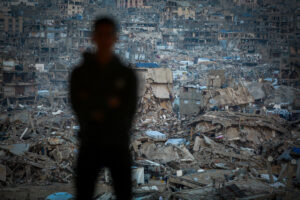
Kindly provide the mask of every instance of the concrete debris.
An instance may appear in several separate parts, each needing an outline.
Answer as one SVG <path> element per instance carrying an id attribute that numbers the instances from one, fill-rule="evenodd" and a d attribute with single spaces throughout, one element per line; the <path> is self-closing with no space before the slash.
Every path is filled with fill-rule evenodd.
<path id="1" fill-rule="evenodd" d="M 200 106 L 207 107 L 212 107 L 216 106 L 217 107 L 234 106 L 245 105 L 254 102 L 254 98 L 245 87 L 238 87 L 236 90 L 232 88 L 228 87 L 223 89 L 218 89 L 207 91 L 208 90 L 203 90 L 202 95 L 202 105 Z"/>
<path id="2" fill-rule="evenodd" d="M 167 144 L 174 145 L 182 145 L 186 144 L 186 139 L 182 138 L 177 138 L 175 139 L 168 139 L 165 143 L 165 145 L 169 145 Z"/>
<path id="3" fill-rule="evenodd" d="M 29 146 L 29 144 L 14 144 L 10 145 L 0 145 L 0 148 L 3 149 L 7 150 L 11 153 L 17 156 L 23 155 L 27 150 L 28 152 Z"/>
<path id="4" fill-rule="evenodd" d="M 75 160 L 77 145 L 76 135 L 74 135 L 74 130 L 66 127 L 75 124 L 75 119 L 69 118 L 70 114 L 65 112 L 59 117 L 51 115 L 56 108 L 51 109 L 44 104 L 45 98 L 37 101 L 44 106 L 34 105 L 26 105 L 26 109 L 13 109 L 2 112 L 3 116 L 1 120 L 1 131 L 7 133 L 8 137 L 3 137 L 0 146 L 1 152 L 0 156 L 1 164 L 1 182 L 7 186 L 15 184 L 33 183 L 40 184 L 47 182 L 56 182 L 69 183 L 72 179 L 72 175 L 74 171 L 73 166 Z M 39 109 L 34 111 L 27 110 L 28 106 L 34 108 L 39 106 Z M 19 116 L 14 118 L 8 116 Z"/>
<path id="5" fill-rule="evenodd" d="M 166 135 L 157 131 L 152 131 L 148 130 L 147 132 L 146 130 L 146 135 L 150 137 L 150 138 L 157 139 L 165 140 L 166 139 Z"/>
<path id="6" fill-rule="evenodd" d="M 145 163 L 137 162 L 138 165 L 142 166 L 155 177 L 168 177 L 166 184 L 173 193 L 170 197 L 185 199 L 205 199 L 210 196 L 213 200 L 216 196 L 222 196 L 229 199 L 233 198 L 250 199 L 258 197 L 266 198 L 270 198 L 277 195 L 284 195 L 284 191 L 287 186 L 287 182 L 282 179 L 278 179 L 283 169 L 280 163 L 272 158 L 282 160 L 284 150 L 288 149 L 294 145 L 300 145 L 295 141 L 287 140 L 292 138 L 291 128 L 286 120 L 278 116 L 226 111 L 211 111 L 195 117 L 192 117 L 188 123 L 181 123 L 181 130 L 184 130 L 180 136 L 174 139 L 172 134 L 165 134 L 168 138 L 166 142 L 157 140 L 147 139 L 136 134 L 132 142 L 135 160 L 140 160 L 147 159 L 161 164 L 155 171 Z M 289 157 L 287 163 L 294 159 L 290 150 L 286 153 Z M 252 188 L 252 184 L 256 184 L 262 187 L 258 189 Z M 297 171 L 293 171 L 294 177 Z M 271 188 L 277 188 L 276 192 Z M 288 174 L 284 176 L 288 179 Z"/>
<path id="7" fill-rule="evenodd" d="M 104 193 L 103 195 L 95 199 L 98 200 L 110 200 L 112 197 L 113 196 L 112 193 Z"/>

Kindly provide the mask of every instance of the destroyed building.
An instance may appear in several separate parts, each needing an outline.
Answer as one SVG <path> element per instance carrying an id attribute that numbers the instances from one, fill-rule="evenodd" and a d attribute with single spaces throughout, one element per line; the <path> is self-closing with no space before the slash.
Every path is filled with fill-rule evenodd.
<path id="1" fill-rule="evenodd" d="M 201 90 L 198 88 L 185 86 L 181 88 L 180 93 L 180 114 L 183 115 L 197 114 L 200 112 L 200 108 L 202 97 Z"/>
<path id="2" fill-rule="evenodd" d="M 225 76 L 225 71 L 223 70 L 213 70 L 215 71 L 210 71 L 210 73 L 208 75 L 207 87 L 210 88 L 219 88 L 224 87 L 225 83 L 226 83 Z"/>
<path id="3" fill-rule="evenodd" d="M 68 84 L 69 70 L 64 64 L 60 63 L 55 63 L 55 65 L 51 68 L 49 70 L 50 80 L 52 84 L 52 85 L 56 90 L 60 90 L 64 89 L 65 90 Z"/>
<path id="4" fill-rule="evenodd" d="M 300 84 L 299 82 L 300 78 L 300 60 L 298 55 L 298 58 L 295 54 L 295 57 L 283 58 L 281 60 L 280 65 L 279 80 L 282 84 L 292 86 L 299 86 Z"/>
<path id="5" fill-rule="evenodd" d="M 37 91 L 37 84 L 35 80 L 35 69 L 18 64 L 15 61 L 12 60 L 8 61 L 3 61 L 1 64 L 1 72 L 2 82 L 1 80 L 2 94 L 3 98 L 7 100 L 8 104 L 12 101 L 25 100 L 25 99 L 29 100 L 33 100 L 35 98 Z"/>
<path id="6" fill-rule="evenodd" d="M 166 4 L 164 12 L 165 12 L 165 20 L 169 20 L 175 18 L 194 19 L 195 19 L 195 8 L 187 1 L 167 1 Z"/>
<path id="7" fill-rule="evenodd" d="M 142 106 L 140 111 L 145 113 L 149 110 L 156 111 L 160 108 L 165 109 L 172 112 L 173 90 L 173 82 L 172 71 L 167 68 L 160 68 L 153 63 L 138 63 L 135 69 L 136 73 L 139 78 L 139 96 L 141 99 Z M 151 100 L 155 100 L 158 106 L 153 108 L 151 104 Z M 154 66 L 153 68 L 150 66 Z"/>
<path id="8" fill-rule="evenodd" d="M 184 86 L 180 92 L 180 112 L 182 115 L 193 114 L 197 114 L 202 112 L 205 110 L 218 109 L 216 110 L 229 109 L 238 106 L 242 108 L 254 102 L 254 98 L 251 94 L 246 87 L 240 86 L 236 88 L 232 88 L 228 87 L 223 89 L 203 89 Z"/>
<path id="9" fill-rule="evenodd" d="M 66 1 L 61 1 L 58 6 L 60 10 L 60 15 L 63 17 L 70 17 L 78 15 L 82 15 L 83 13 L 84 5 L 83 7 L 84 0 L 68 0 Z"/>

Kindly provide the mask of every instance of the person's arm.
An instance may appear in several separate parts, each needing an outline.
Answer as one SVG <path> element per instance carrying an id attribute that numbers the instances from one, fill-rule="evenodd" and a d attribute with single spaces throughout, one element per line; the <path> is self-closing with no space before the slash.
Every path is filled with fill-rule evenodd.
<path id="1" fill-rule="evenodd" d="M 130 114 L 131 119 L 132 119 L 136 111 L 138 102 L 138 83 L 136 75 L 134 71 L 132 70 L 130 75 L 129 82 L 129 104 L 128 111 Z"/>
<path id="2" fill-rule="evenodd" d="M 88 91 L 85 91 L 83 87 L 82 86 L 82 75 L 79 68 L 75 68 L 77 69 L 74 69 L 72 73 L 71 73 L 69 90 L 70 92 L 70 97 L 71 105 L 79 121 L 80 122 L 84 121 L 86 117 L 87 107 L 86 109 L 87 103 L 87 101 L 89 97 Z"/>
<path id="3" fill-rule="evenodd" d="M 134 116 L 137 108 L 138 94 L 138 84 L 136 74 L 130 69 L 128 72 L 127 76 L 126 87 L 126 95 L 124 98 L 124 106 L 122 106 L 122 117 L 125 123 L 127 123 L 128 126 L 131 126 L 131 123 Z"/>
<path id="4" fill-rule="evenodd" d="M 78 108 L 80 108 L 79 103 L 80 105 L 77 93 L 79 89 L 78 82 L 79 84 L 79 78 L 77 74 L 78 74 L 78 70 L 77 68 L 73 70 L 70 77 L 69 89 L 71 105 L 75 113 L 78 114 L 80 109 Z"/>

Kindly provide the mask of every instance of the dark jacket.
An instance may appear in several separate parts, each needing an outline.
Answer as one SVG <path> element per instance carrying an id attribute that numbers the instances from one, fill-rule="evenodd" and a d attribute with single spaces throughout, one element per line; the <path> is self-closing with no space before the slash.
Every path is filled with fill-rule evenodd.
<path id="1" fill-rule="evenodd" d="M 137 79 L 133 70 L 123 65 L 116 55 L 107 66 L 100 66 L 100 63 L 96 59 L 95 55 L 90 53 L 85 53 L 83 63 L 74 69 L 71 75 L 70 86 L 70 94 L 72 107 L 76 114 L 80 125 L 79 137 L 82 141 L 104 145 L 119 145 L 123 144 L 127 145 L 129 141 L 129 132 L 136 109 L 137 101 Z"/>

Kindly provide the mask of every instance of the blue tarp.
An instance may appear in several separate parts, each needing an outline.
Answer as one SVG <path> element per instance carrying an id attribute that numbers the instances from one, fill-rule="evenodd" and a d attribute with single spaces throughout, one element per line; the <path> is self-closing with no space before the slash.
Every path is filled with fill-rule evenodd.
<path id="1" fill-rule="evenodd" d="M 223 29 L 219 31 L 221 32 L 219 33 L 239 33 L 243 31 L 233 30 L 228 30 Z"/>
<path id="2" fill-rule="evenodd" d="M 151 68 L 159 68 L 159 65 L 155 63 L 136 63 L 136 67 L 140 67 Z"/>
<path id="3" fill-rule="evenodd" d="M 46 196 L 46 200 L 68 200 L 75 199 L 74 196 L 66 192 L 60 192 L 52 194 L 47 197 Z"/>
<path id="4" fill-rule="evenodd" d="M 82 20 L 83 18 L 83 16 L 81 15 L 77 15 L 76 18 L 78 20 Z"/>
<path id="5" fill-rule="evenodd" d="M 273 84 L 271 85 L 277 85 L 278 84 L 278 80 L 276 78 L 272 79 L 274 78 L 265 78 L 264 80 L 269 82 Z"/>
<path id="6" fill-rule="evenodd" d="M 266 78 L 263 80 L 270 82 L 274 81 L 271 79 L 273 78 Z"/>
<path id="7" fill-rule="evenodd" d="M 292 148 L 292 152 L 296 153 L 296 154 L 300 155 L 300 148 L 294 147 Z"/>
<path id="8" fill-rule="evenodd" d="M 288 120 L 291 115 L 291 113 L 286 109 L 282 109 L 276 108 L 278 109 L 268 110 L 267 109 L 267 113 L 275 114 L 278 115 L 283 118 L 287 120 Z"/>
<path id="9" fill-rule="evenodd" d="M 58 32 L 63 31 L 67 29 L 67 27 L 47 27 L 47 31 L 60 31 Z"/>

